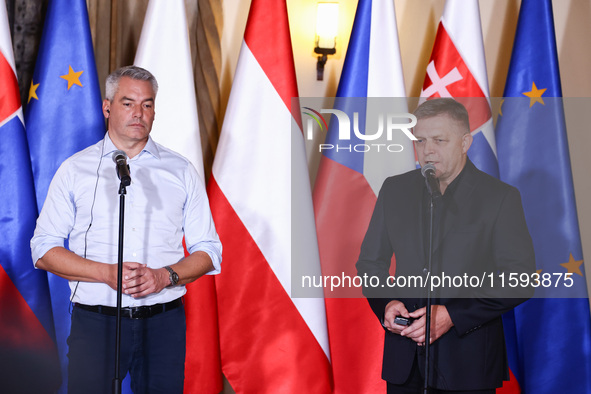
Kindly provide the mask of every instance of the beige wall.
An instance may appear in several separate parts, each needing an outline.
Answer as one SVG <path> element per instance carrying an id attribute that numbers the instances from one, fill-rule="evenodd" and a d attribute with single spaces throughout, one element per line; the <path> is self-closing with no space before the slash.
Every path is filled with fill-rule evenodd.
<path id="1" fill-rule="evenodd" d="M 588 74 L 591 69 L 591 0 L 554 0 L 553 5 L 563 91 L 563 96 L 580 98 L 567 107 L 567 126 L 584 254 L 591 256 L 591 205 L 586 203 L 591 189 L 591 180 L 586 171 L 587 149 L 591 148 L 591 132 L 580 126 L 585 124 L 583 116 L 590 100 L 582 99 L 591 95 L 591 79 Z M 329 97 L 335 95 L 357 4 L 357 0 L 341 0 L 337 54 L 329 58 L 326 67 L 324 81 L 316 81 L 316 58 L 313 52 L 316 0 L 287 0 L 300 97 Z M 148 0 L 114 0 L 110 1 L 88 0 L 99 75 L 102 82 L 112 67 L 124 65 L 133 61 Z M 445 0 L 394 0 L 396 10 L 406 87 L 408 96 L 419 96 L 424 76 L 424 72 L 432 47 L 437 25 L 445 4 Z M 491 96 L 502 97 L 521 0 L 480 0 L 481 16 Z M 227 103 L 250 4 L 250 0 L 219 0 L 223 3 L 219 29 L 221 33 L 220 108 L 220 120 Z M 187 10 L 193 55 L 195 59 L 197 3 L 217 0 L 185 0 Z M 319 158 L 312 155 L 309 161 L 313 180 Z M 111 27 L 111 13 L 114 9 L 118 22 Z M 591 272 L 591 262 L 585 262 L 587 272 Z M 586 278 L 591 289 L 591 277 Z"/>

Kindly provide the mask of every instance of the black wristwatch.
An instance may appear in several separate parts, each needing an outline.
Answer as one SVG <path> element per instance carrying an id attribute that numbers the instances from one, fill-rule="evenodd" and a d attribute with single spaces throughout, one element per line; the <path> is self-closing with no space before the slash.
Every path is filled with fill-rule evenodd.
<path id="1" fill-rule="evenodd" d="M 179 281 L 179 277 L 177 273 L 169 266 L 165 266 L 164 268 L 168 271 L 169 274 L 170 286 L 175 286 L 177 285 Z"/>

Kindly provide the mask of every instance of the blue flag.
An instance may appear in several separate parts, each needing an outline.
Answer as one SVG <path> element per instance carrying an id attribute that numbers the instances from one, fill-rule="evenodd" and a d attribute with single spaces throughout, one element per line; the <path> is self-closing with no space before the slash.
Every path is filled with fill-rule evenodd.
<path id="1" fill-rule="evenodd" d="M 510 367 L 524 393 L 591 393 L 591 322 L 569 155 L 551 4 L 551 0 L 522 0 L 514 46 L 496 133 L 500 176 L 502 180 L 517 187 L 521 192 L 527 222 L 533 239 L 540 282 L 535 297 L 504 316 L 504 320 Z"/>
<path id="2" fill-rule="evenodd" d="M 66 158 L 96 142 L 104 136 L 105 126 L 101 108 L 102 103 L 89 26 L 85 0 L 52 0 L 49 4 L 26 110 L 26 124 L 35 181 L 38 208 L 41 209 L 50 183 L 56 170 Z"/>
<path id="3" fill-rule="evenodd" d="M 49 3 L 35 69 L 30 88 L 26 116 L 27 134 L 35 184 L 37 204 L 40 211 L 44 202 L 49 185 L 57 169 L 66 158 L 96 142 L 104 136 L 105 130 L 101 107 L 101 98 L 85 0 L 53 0 Z M 48 274 L 56 332 L 56 336 L 62 367 L 63 380 L 67 383 L 67 347 L 66 340 L 69 334 L 70 326 L 69 302 L 70 290 L 66 280 L 52 274 Z"/>

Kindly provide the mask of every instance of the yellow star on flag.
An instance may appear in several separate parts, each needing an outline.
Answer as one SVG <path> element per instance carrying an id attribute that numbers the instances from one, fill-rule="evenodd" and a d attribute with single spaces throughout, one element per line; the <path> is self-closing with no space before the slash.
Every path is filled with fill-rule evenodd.
<path id="1" fill-rule="evenodd" d="M 32 98 L 39 100 L 37 95 L 36 92 L 37 88 L 39 87 L 39 83 L 34 85 L 33 80 L 31 80 L 31 85 L 29 90 L 29 94 L 27 103 L 29 103 Z"/>
<path id="2" fill-rule="evenodd" d="M 538 102 L 542 104 L 543 105 L 545 105 L 543 100 L 541 96 L 542 96 L 545 91 L 547 90 L 546 88 L 542 89 L 538 89 L 535 84 L 535 82 L 532 82 L 532 90 L 528 92 L 523 92 L 522 94 L 530 98 L 530 108 L 532 107 L 534 103 Z"/>
<path id="3" fill-rule="evenodd" d="M 70 65 L 68 74 L 59 77 L 68 81 L 68 86 L 67 88 L 68 90 L 75 84 L 81 87 L 83 86 L 80 81 L 79 79 L 83 71 L 75 72 L 74 71 Z"/>
<path id="4" fill-rule="evenodd" d="M 583 260 L 576 261 L 571 252 L 568 263 L 561 263 L 560 265 L 564 267 L 568 270 L 568 273 L 575 273 L 581 276 L 583 276 L 582 271 L 581 273 L 580 267 L 583 263 Z"/>

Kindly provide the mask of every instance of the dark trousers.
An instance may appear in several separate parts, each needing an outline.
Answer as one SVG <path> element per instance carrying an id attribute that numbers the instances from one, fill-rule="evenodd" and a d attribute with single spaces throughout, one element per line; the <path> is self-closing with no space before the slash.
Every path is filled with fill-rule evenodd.
<path id="1" fill-rule="evenodd" d="M 417 356 L 415 356 L 414 364 L 411 369 L 411 374 L 405 383 L 401 385 L 398 385 L 387 382 L 387 394 L 423 394 L 424 378 L 420 372 L 418 364 Z M 432 388 L 428 389 L 430 394 L 496 394 L 496 389 L 488 390 L 479 390 L 457 391 L 440 390 Z"/>
<path id="2" fill-rule="evenodd" d="M 186 343 L 186 328 L 184 308 L 182 306 L 145 319 L 122 318 L 120 369 L 121 381 L 129 371 L 131 379 L 131 388 L 135 394 L 150 393 L 183 394 Z M 73 307 L 71 332 L 68 341 L 69 349 L 68 394 L 85 393 L 107 394 L 112 392 L 112 381 L 115 374 L 115 343 L 116 317 Z"/>

